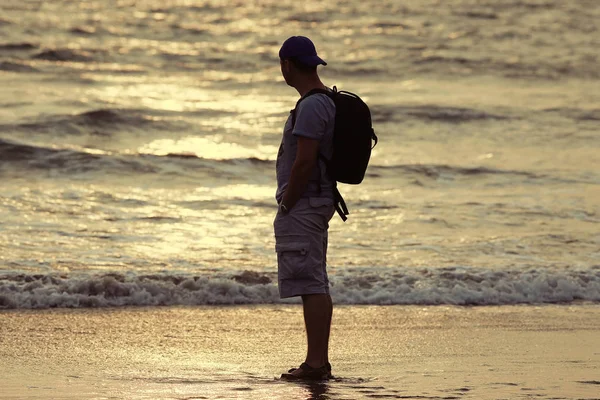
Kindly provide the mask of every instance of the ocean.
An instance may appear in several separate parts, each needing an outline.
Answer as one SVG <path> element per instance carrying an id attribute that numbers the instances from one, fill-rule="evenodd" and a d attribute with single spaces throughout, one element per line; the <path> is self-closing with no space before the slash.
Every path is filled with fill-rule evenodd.
<path id="1" fill-rule="evenodd" d="M 288 35 L 310 36 L 328 65 L 319 69 L 324 84 L 359 94 L 370 106 L 378 139 L 364 183 L 357 186 L 339 185 L 351 212 L 345 224 L 336 215 L 331 223 L 328 265 L 335 304 L 491 305 L 600 303 L 600 2 L 593 0 L 419 0 L 308 1 L 108 0 L 71 1 L 2 0 L 0 10 L 0 308 L 7 309 L 190 305 L 279 304 L 272 224 L 275 214 L 275 161 L 284 123 L 298 96 L 282 79 L 277 52 Z"/>

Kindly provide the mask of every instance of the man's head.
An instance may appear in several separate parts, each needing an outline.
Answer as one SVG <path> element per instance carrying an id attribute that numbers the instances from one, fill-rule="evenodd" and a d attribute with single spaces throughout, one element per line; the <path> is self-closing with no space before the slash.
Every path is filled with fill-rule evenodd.
<path id="1" fill-rule="evenodd" d="M 279 52 L 280 61 L 282 74 L 287 84 L 291 86 L 299 79 L 316 75 L 317 65 L 327 65 L 327 63 L 317 55 L 316 49 L 312 41 L 306 37 L 302 36 L 292 36 L 284 42 Z"/>

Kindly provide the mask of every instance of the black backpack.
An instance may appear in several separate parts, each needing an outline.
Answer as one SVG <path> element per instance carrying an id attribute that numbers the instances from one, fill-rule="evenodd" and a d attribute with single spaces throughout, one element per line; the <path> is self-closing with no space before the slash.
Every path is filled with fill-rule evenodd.
<path id="1" fill-rule="evenodd" d="M 334 86 L 332 91 L 321 89 L 314 89 L 310 91 L 297 102 L 296 109 L 300 102 L 311 95 L 320 93 L 328 95 L 334 102 L 336 107 L 335 124 L 333 138 L 333 150 L 332 157 L 329 161 L 322 154 L 318 155 L 324 162 L 327 167 L 327 173 L 334 183 L 359 184 L 363 181 L 372 150 L 377 143 L 378 139 L 372 127 L 371 113 L 365 102 L 356 94 L 345 91 L 340 91 Z M 348 210 L 344 200 L 338 190 L 336 184 L 334 191 L 335 208 L 343 221 L 347 221 Z M 292 113 L 292 127 L 295 123 L 295 108 Z"/>

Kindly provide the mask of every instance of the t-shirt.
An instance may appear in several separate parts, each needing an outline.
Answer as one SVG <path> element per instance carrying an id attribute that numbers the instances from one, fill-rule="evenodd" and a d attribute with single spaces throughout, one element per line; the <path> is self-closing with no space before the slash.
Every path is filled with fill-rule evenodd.
<path id="1" fill-rule="evenodd" d="M 332 155 L 332 144 L 335 119 L 335 105 L 332 99 L 325 94 L 312 94 L 304 100 L 297 106 L 295 125 L 292 130 L 292 117 L 291 112 L 285 124 L 282 141 L 278 153 L 276 165 L 277 182 L 278 186 L 276 194 L 277 203 L 281 202 L 290 178 L 292 167 L 296 157 L 298 136 L 319 140 L 319 153 L 329 160 Z M 326 197 L 333 198 L 333 192 L 334 184 L 327 174 L 325 163 L 319 158 L 318 164 L 313 171 L 306 189 L 302 197 Z"/>

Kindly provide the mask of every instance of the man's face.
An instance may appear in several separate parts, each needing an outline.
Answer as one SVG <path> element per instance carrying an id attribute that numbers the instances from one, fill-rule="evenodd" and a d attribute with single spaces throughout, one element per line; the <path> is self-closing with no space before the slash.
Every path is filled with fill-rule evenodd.
<path id="1" fill-rule="evenodd" d="M 280 63 L 281 71 L 283 77 L 287 84 L 291 86 L 291 74 L 292 66 L 290 60 L 280 59 Z"/>

